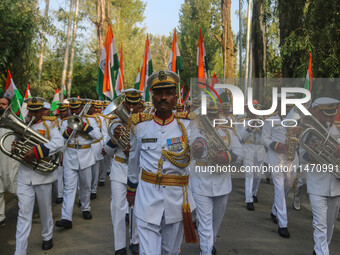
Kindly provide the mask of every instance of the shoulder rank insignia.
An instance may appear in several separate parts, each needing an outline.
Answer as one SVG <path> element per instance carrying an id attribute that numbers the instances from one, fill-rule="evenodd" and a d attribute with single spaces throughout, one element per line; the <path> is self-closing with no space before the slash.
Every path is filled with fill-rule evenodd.
<path id="1" fill-rule="evenodd" d="M 128 124 L 128 126 L 131 126 L 131 124 L 136 125 L 141 122 L 148 121 L 152 120 L 154 117 L 154 115 L 150 113 L 135 113 L 137 114 L 132 114 L 129 119 Z"/>
<path id="2" fill-rule="evenodd" d="M 188 119 L 192 119 L 191 116 L 191 114 L 187 112 L 176 112 L 175 114 L 175 118 Z"/>
<path id="3" fill-rule="evenodd" d="M 51 121 L 51 126 L 52 128 L 57 127 L 59 127 L 59 122 L 57 117 L 55 116 L 43 116 L 42 119 L 44 121 Z"/>

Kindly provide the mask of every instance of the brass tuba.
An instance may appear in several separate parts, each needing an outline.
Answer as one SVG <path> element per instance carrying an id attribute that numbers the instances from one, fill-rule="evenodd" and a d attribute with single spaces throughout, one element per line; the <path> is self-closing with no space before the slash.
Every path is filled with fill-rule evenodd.
<path id="1" fill-rule="evenodd" d="M 38 160 L 34 160 L 30 163 L 26 162 L 24 158 L 25 153 L 34 147 L 49 142 L 49 140 L 24 123 L 22 120 L 15 115 L 9 106 L 6 110 L 1 116 L 0 121 L 0 127 L 5 128 L 12 130 L 12 132 L 9 132 L 2 136 L 0 140 L 0 148 L 3 153 L 8 156 L 16 160 L 38 172 L 43 173 L 50 173 L 57 169 L 59 163 L 60 157 L 60 153 L 58 153 L 51 158 L 42 159 Z M 11 151 L 5 148 L 5 140 L 10 136 L 15 136 L 18 138 L 18 142 L 14 150 Z"/>
<path id="2" fill-rule="evenodd" d="M 306 115 L 300 119 L 299 123 L 301 128 L 302 128 L 302 132 L 299 138 L 299 142 L 304 150 L 316 161 L 321 164 L 332 165 L 336 165 L 340 166 L 340 159 L 334 155 L 335 145 L 340 145 L 340 141 L 336 138 L 330 134 L 330 133 L 314 116 L 310 115 Z M 340 172 L 334 171 L 330 171 L 336 178 L 340 179 Z M 339 168 L 333 168 L 336 170 Z"/>
<path id="3" fill-rule="evenodd" d="M 108 133 L 112 141 L 120 148 L 124 151 L 130 148 L 130 133 L 128 127 L 128 121 L 132 111 L 132 109 L 130 109 L 130 114 L 123 105 L 124 99 L 125 101 L 125 97 L 126 96 L 122 95 L 113 100 L 110 104 L 105 110 L 102 115 L 114 114 L 120 118 L 120 120 L 115 120 L 110 123 L 108 127 Z M 122 130 L 119 138 L 115 138 L 112 128 L 113 125 L 118 123 L 122 126 Z"/>

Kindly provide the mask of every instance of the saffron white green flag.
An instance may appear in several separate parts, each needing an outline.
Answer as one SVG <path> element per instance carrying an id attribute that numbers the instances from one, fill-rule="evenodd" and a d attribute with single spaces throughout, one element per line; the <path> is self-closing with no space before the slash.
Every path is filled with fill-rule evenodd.
<path id="1" fill-rule="evenodd" d="M 27 107 L 27 103 L 25 102 L 23 102 L 21 108 L 21 112 L 24 120 L 25 118 L 26 117 L 28 112 Z M 28 83 L 27 85 L 26 91 L 25 93 L 24 100 L 28 98 L 31 98 L 32 97 L 30 92 L 29 85 Z"/>
<path id="2" fill-rule="evenodd" d="M 122 94 L 122 89 L 123 91 L 125 87 L 124 78 L 124 74 L 123 61 L 123 57 L 122 42 L 121 44 L 121 49 L 119 61 L 119 66 L 118 73 L 115 86 L 115 98 Z"/>
<path id="3" fill-rule="evenodd" d="M 58 105 L 60 101 L 59 94 L 59 89 L 57 88 L 54 96 L 52 102 L 51 107 L 50 111 L 51 109 L 51 113 L 52 111 L 54 115 L 55 114 L 57 113 Z"/>
<path id="4" fill-rule="evenodd" d="M 143 98 L 146 102 L 150 101 L 150 96 L 149 87 L 147 86 L 147 82 L 148 78 L 153 72 L 152 57 L 151 59 L 150 45 L 148 37 L 148 34 L 146 39 L 144 55 L 143 59 L 143 63 L 141 73 L 140 85 L 139 90 L 142 91 L 143 91 Z"/>
<path id="5" fill-rule="evenodd" d="M 109 26 L 104 44 L 103 50 L 101 56 L 98 73 L 97 84 L 96 90 L 98 95 L 101 100 L 105 100 L 105 96 L 113 100 L 114 96 L 113 84 L 115 84 L 115 78 L 114 71 L 119 69 L 119 62 L 116 48 L 112 30 L 111 25 Z"/>
<path id="6" fill-rule="evenodd" d="M 174 31 L 172 46 L 168 62 L 168 70 L 173 72 L 178 73 L 178 71 L 183 71 L 183 65 L 182 60 L 177 42 L 177 41 L 176 28 Z"/>
<path id="7" fill-rule="evenodd" d="M 11 103 L 11 107 L 14 113 L 18 115 L 21 113 L 21 105 L 23 101 L 23 99 L 20 93 L 14 83 L 10 72 L 8 69 L 8 72 L 5 90 L 4 96 L 9 98 L 12 100 Z"/>
<path id="8" fill-rule="evenodd" d="M 139 90 L 140 84 L 140 67 L 139 65 L 138 72 L 134 86 L 135 89 Z"/>

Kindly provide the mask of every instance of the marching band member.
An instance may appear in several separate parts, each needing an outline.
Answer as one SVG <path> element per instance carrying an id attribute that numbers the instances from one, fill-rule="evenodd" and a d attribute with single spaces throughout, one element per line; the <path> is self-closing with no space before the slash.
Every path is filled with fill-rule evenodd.
<path id="1" fill-rule="evenodd" d="M 103 138 L 106 139 L 107 135 L 107 129 L 105 123 L 104 123 L 102 118 L 98 115 L 97 114 L 98 109 L 102 107 L 101 102 L 97 100 L 92 100 L 91 102 L 91 106 L 88 112 L 88 115 L 92 116 L 95 120 L 102 134 L 102 137 L 92 142 L 91 147 L 95 156 L 95 164 L 91 166 L 92 175 L 91 184 L 91 192 L 90 199 L 96 199 L 97 197 L 97 192 L 99 173 L 100 163 L 103 159 L 102 150 L 103 150 L 104 142 Z"/>
<path id="2" fill-rule="evenodd" d="M 178 75 L 170 71 L 159 71 L 151 75 L 148 80 L 148 86 L 152 91 L 152 99 L 155 109 L 155 113 L 145 113 L 133 114 L 130 118 L 131 124 L 130 141 L 131 147 L 129 158 L 127 194 L 129 204 L 134 206 L 134 212 L 136 219 L 140 243 L 140 255 L 178 254 L 184 231 L 188 242 L 196 242 L 194 232 L 189 205 L 193 202 L 190 190 L 188 190 L 188 166 L 190 162 L 190 153 L 189 144 L 190 132 L 189 127 L 190 121 L 187 113 L 173 113 L 173 109 L 177 102 L 176 87 L 179 81 Z"/>
<path id="3" fill-rule="evenodd" d="M 43 238 L 42 249 L 47 250 L 53 247 L 52 237 L 53 233 L 53 222 L 51 206 L 52 192 L 52 183 L 57 179 L 56 172 L 48 173 L 42 173 L 35 171 L 29 166 L 21 164 L 19 169 L 18 178 L 18 184 L 17 191 L 19 202 L 19 209 L 16 236 L 16 246 L 15 255 L 26 254 L 28 239 L 32 224 L 32 216 L 34 207 L 35 197 L 37 198 L 42 229 L 42 236 Z M 25 159 L 27 162 L 31 162 L 35 159 L 41 159 L 49 157 L 60 150 L 63 145 L 63 140 L 58 128 L 56 117 L 49 117 L 43 116 L 45 109 L 43 107 L 45 99 L 37 97 L 33 97 L 26 100 L 28 112 L 27 118 L 31 121 L 34 116 L 31 127 L 50 141 L 44 144 L 39 145 L 26 152 Z M 14 149 L 16 144 L 14 141 Z"/>
<path id="4" fill-rule="evenodd" d="M 102 135 L 98 127 L 94 118 L 86 115 L 81 118 L 83 122 L 80 131 L 76 131 L 75 135 L 70 140 L 64 152 L 63 164 L 64 166 L 64 192 L 61 216 L 61 220 L 55 222 L 56 227 L 61 227 L 68 229 L 72 228 L 72 215 L 76 192 L 77 190 L 77 183 L 79 179 L 81 207 L 84 219 L 88 220 L 92 219 L 90 203 L 91 183 L 91 179 L 92 175 L 91 170 L 91 166 L 95 164 L 95 157 L 91 148 L 91 144 L 96 140 L 100 139 Z M 84 106 L 82 100 L 77 98 L 69 98 L 69 105 L 71 113 L 72 114 L 80 115 Z M 61 129 L 64 139 L 67 141 L 73 130 L 68 126 L 68 122 L 64 121 Z"/>
<path id="5" fill-rule="evenodd" d="M 126 247 L 126 232 L 125 215 L 127 211 L 128 205 L 126 198 L 127 186 L 126 188 L 127 183 L 128 163 L 129 153 L 128 149 L 124 151 L 110 138 L 105 147 L 105 151 L 113 158 L 110 177 L 111 183 L 111 215 L 113 227 L 115 254 L 119 255 L 123 254 L 127 254 Z M 142 95 L 140 90 L 133 89 L 124 90 L 125 98 L 123 105 L 127 112 L 138 113 L 140 107 L 142 107 L 141 100 Z M 130 249 L 134 255 L 138 254 L 138 235 L 135 216 L 131 215 L 130 226 L 130 241 L 131 239 Z M 113 124 L 111 128 L 116 139 L 120 139 L 122 132 L 122 125 L 125 121 L 116 119 L 117 123 Z"/>
<path id="6" fill-rule="evenodd" d="M 310 167 L 306 168 L 307 174 L 307 191 L 308 193 L 313 215 L 313 224 L 314 250 L 314 254 L 321 255 L 329 255 L 329 245 L 331 241 L 335 223 L 339 212 L 340 204 L 340 179 L 336 177 L 330 172 L 319 171 Z M 330 133 L 334 137 L 340 142 L 340 126 L 335 124 L 334 123 L 335 118 L 339 104 L 339 100 L 327 97 L 322 97 L 315 100 L 312 105 L 311 113 Z M 320 164 L 321 163 L 309 156 L 308 152 L 304 152 L 302 156 L 308 163 Z M 336 143 L 334 154 L 336 158 L 340 158 L 340 145 Z M 314 138 L 312 135 L 310 138 Z"/>
<path id="7" fill-rule="evenodd" d="M 262 131 L 260 127 L 260 123 L 256 123 L 255 119 L 257 119 L 256 115 L 251 112 L 246 105 L 246 113 L 245 124 L 244 126 L 240 124 L 236 126 L 240 139 L 243 144 L 243 148 L 245 157 L 243 161 L 243 164 L 245 168 L 245 201 L 247 205 L 246 208 L 249 210 L 255 210 L 254 203 L 258 202 L 257 193 L 260 182 L 261 181 L 262 169 L 260 168 L 263 163 L 266 153 L 264 147 L 261 143 L 261 135 Z M 257 100 L 253 100 L 253 104 L 256 109 L 259 109 L 259 105 Z M 241 123 L 240 119 L 236 122 Z M 252 167 L 259 167 L 257 169 Z"/>
<path id="8" fill-rule="evenodd" d="M 198 221 L 198 232 L 199 234 L 201 254 L 204 255 L 217 254 L 216 249 L 214 245 L 216 238 L 218 232 L 227 207 L 228 195 L 232 191 L 231 172 L 214 173 L 197 171 L 193 169 L 190 172 L 190 187 L 193 193 L 194 200 L 196 204 L 196 214 Z M 217 131 L 222 138 L 224 142 L 229 149 L 229 151 L 224 151 L 216 155 L 214 162 L 220 165 L 228 165 L 235 162 L 236 160 L 240 160 L 244 157 L 242 145 L 240 143 L 234 128 L 220 125 L 216 127 Z M 208 107 L 208 112 L 209 118 L 216 119 L 218 118 L 218 108 L 209 106 Z M 195 161 L 195 166 L 207 166 L 206 157 L 205 152 L 202 158 Z M 200 139 L 200 141 L 209 145 L 209 141 L 204 141 Z"/>
<path id="9" fill-rule="evenodd" d="M 287 227 L 288 223 L 286 200 L 295 178 L 296 172 L 294 168 L 298 165 L 298 158 L 295 151 L 295 158 L 290 162 L 286 157 L 287 152 L 292 149 L 288 143 L 287 131 L 285 127 L 281 125 L 282 118 L 281 113 L 281 99 L 279 94 L 278 96 L 278 111 L 271 116 L 269 116 L 263 126 L 262 131 L 261 142 L 268 150 L 265 160 L 269 167 L 273 167 L 272 174 L 272 178 L 274 185 L 274 202 L 272 208 L 271 216 L 272 220 L 275 224 L 279 224 L 278 232 L 281 237 L 289 238 L 290 234 Z"/>
<path id="10" fill-rule="evenodd" d="M 64 186 L 63 179 L 64 173 L 63 175 L 64 169 L 62 163 L 62 161 L 57 170 L 57 175 L 58 175 L 56 188 L 57 190 L 57 196 L 56 203 L 59 204 L 63 202 L 63 192 Z M 68 103 L 58 103 L 59 116 L 58 118 L 59 126 L 58 124 L 59 130 L 65 120 L 67 119 L 68 115 Z"/>

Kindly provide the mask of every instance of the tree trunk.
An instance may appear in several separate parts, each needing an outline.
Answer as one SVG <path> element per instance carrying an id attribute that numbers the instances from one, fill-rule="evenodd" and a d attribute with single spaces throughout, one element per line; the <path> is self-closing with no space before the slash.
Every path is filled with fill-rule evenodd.
<path id="1" fill-rule="evenodd" d="M 234 78 L 235 75 L 234 70 L 235 66 L 234 65 L 234 55 L 233 34 L 231 28 L 231 0 L 223 0 L 221 1 L 222 25 L 222 35 L 221 42 L 223 55 L 224 71 L 224 78 Z"/>
<path id="2" fill-rule="evenodd" d="M 244 91 L 244 95 L 247 95 L 247 91 L 249 74 L 249 54 L 250 46 L 249 48 L 250 43 L 250 39 L 251 19 L 251 0 L 248 0 L 248 7 L 247 24 L 247 31 L 246 36 L 247 34 L 246 45 L 246 50 L 245 67 L 245 76 Z"/>
<path id="3" fill-rule="evenodd" d="M 75 42 L 77 30 L 77 26 L 79 6 L 79 0 L 76 0 L 75 13 L 74 17 L 73 30 L 72 42 L 71 49 L 70 62 L 68 76 L 67 88 L 68 90 L 68 97 L 70 97 L 71 93 L 71 87 L 73 71 L 74 52 L 75 50 Z"/>
<path id="4" fill-rule="evenodd" d="M 104 5 L 104 0 L 97 0 L 97 20 L 96 24 L 97 28 L 97 60 L 99 63 L 100 59 L 103 45 L 103 28 L 105 19 L 105 15 L 103 7 Z"/>
<path id="5" fill-rule="evenodd" d="M 264 96 L 264 86 L 266 75 L 266 25 L 263 19 L 264 12 L 263 7 L 262 0 L 255 0 L 253 4 L 252 29 L 252 35 L 251 33 L 253 50 L 252 51 L 252 58 L 254 62 L 253 67 L 253 77 L 258 78 L 254 84 L 254 98 L 258 100 L 263 104 Z"/>
<path id="6" fill-rule="evenodd" d="M 47 24 L 48 20 L 49 4 L 49 0 L 45 0 L 46 5 L 45 8 L 45 12 L 43 24 L 43 28 L 41 44 L 41 51 L 39 59 L 38 68 L 38 80 L 40 83 L 42 70 L 43 61 L 44 49 L 45 43 L 45 39 Z"/>
<path id="7" fill-rule="evenodd" d="M 67 70 L 68 61 L 69 53 L 69 44 L 71 32 L 72 19 L 74 6 L 74 0 L 70 0 L 70 10 L 68 20 L 68 27 L 66 41 L 66 47 L 64 57 L 64 61 L 62 73 L 61 86 L 62 96 L 63 94 L 63 87 L 65 83 Z"/>

